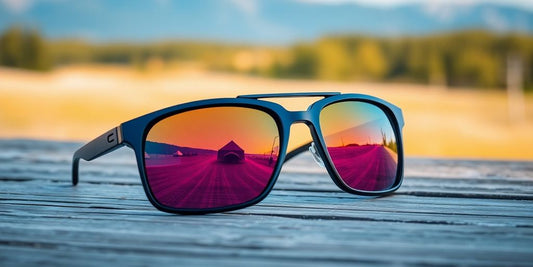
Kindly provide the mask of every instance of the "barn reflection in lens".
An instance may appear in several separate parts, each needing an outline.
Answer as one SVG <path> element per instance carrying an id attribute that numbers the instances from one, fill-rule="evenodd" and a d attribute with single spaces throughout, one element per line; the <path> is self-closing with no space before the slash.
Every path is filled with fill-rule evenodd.
<path id="1" fill-rule="evenodd" d="M 243 107 L 213 107 L 184 112 L 161 120 L 150 129 L 145 142 L 144 157 L 148 183 L 154 196 L 160 204 L 173 208 L 190 209 L 201 209 L 223 207 L 245 203 L 258 197 L 266 188 L 272 176 L 277 161 L 279 148 L 279 134 L 276 122 L 270 115 L 262 111 Z"/>

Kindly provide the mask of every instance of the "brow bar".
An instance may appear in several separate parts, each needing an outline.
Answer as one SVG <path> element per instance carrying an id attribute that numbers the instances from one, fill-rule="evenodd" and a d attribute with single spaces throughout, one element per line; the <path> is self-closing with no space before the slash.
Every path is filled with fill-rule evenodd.
<path id="1" fill-rule="evenodd" d="M 297 97 L 323 97 L 327 98 L 328 97 L 338 95 L 341 93 L 337 92 L 305 92 L 303 93 L 282 93 L 262 94 L 258 94 L 240 95 L 236 97 L 239 98 L 256 99 L 263 98 L 276 98 Z"/>
<path id="2" fill-rule="evenodd" d="M 101 156 L 113 151 L 118 148 L 122 146 L 122 138 L 121 127 L 119 126 L 108 131 L 80 148 L 75 152 L 73 157 L 72 172 L 72 181 L 73 185 L 77 185 L 79 178 L 78 170 L 79 168 L 79 160 L 83 159 L 87 161 L 90 161 Z"/>

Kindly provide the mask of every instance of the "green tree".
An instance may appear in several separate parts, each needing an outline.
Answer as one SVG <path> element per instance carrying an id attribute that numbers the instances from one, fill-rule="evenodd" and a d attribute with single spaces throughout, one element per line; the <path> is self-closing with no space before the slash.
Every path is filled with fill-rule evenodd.
<path id="1" fill-rule="evenodd" d="M 44 70 L 50 68 L 50 63 L 48 54 L 44 40 L 42 38 L 38 32 L 34 30 L 26 30 L 18 26 L 14 26 L 5 31 L 4 33 L 0 38 L 0 49 L 1 59 L 0 64 L 5 66 L 30 69 L 35 70 Z"/>
<path id="2" fill-rule="evenodd" d="M 453 76 L 456 85 L 467 86 L 490 87 L 496 87 L 503 80 L 499 71 L 503 66 L 494 55 L 492 55 L 485 51 L 471 48 L 471 49 L 461 51 L 456 57 Z"/>
<path id="3" fill-rule="evenodd" d="M 415 40 L 417 39 L 408 41 L 407 49 L 406 53 L 407 53 L 406 63 L 408 75 L 414 80 L 420 82 L 428 82 L 428 76 L 427 55 L 426 50 L 427 46 L 423 42 L 423 40 Z"/>
<path id="4" fill-rule="evenodd" d="M 42 38 L 38 32 L 33 30 L 26 33 L 24 37 L 23 48 L 22 46 L 23 56 L 23 61 L 21 67 L 29 69 L 38 70 L 45 70 L 50 67 L 50 63 L 46 49 L 45 44 Z"/>
<path id="5" fill-rule="evenodd" d="M 11 27 L 1 36 L 0 45 L 0 54 L 2 54 L 2 60 L 1 64 L 5 66 L 12 67 L 20 67 L 23 65 L 24 57 L 22 48 L 23 44 L 23 32 L 22 28 L 18 27 Z"/>
<path id="6" fill-rule="evenodd" d="M 354 66 L 353 68 L 356 76 L 364 79 L 379 80 L 385 77 L 388 71 L 389 66 L 387 61 L 382 51 L 376 42 L 370 41 L 364 41 L 356 47 L 354 58 Z"/>
<path id="7" fill-rule="evenodd" d="M 298 45 L 291 49 L 291 53 L 293 56 L 292 62 L 288 67 L 287 71 L 290 76 L 302 78 L 312 78 L 316 77 L 317 73 L 318 65 L 318 59 L 315 51 L 312 46 L 302 45 Z"/>
<path id="8" fill-rule="evenodd" d="M 446 75 L 445 71 L 444 60 L 437 50 L 435 50 L 429 53 L 427 67 L 428 65 L 428 82 L 431 84 L 438 85 L 442 85 L 446 84 Z"/>
<path id="9" fill-rule="evenodd" d="M 351 56 L 344 45 L 340 40 L 328 39 L 324 39 L 318 42 L 318 78 L 332 80 L 346 80 L 351 78 Z"/>

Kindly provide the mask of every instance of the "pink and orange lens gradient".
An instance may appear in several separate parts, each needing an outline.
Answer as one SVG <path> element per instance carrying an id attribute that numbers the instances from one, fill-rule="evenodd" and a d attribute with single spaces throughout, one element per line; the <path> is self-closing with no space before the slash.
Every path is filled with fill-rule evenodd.
<path id="1" fill-rule="evenodd" d="M 279 130 L 274 119 L 264 111 L 245 107 L 231 107 L 211 107 L 188 111 L 168 117 L 156 123 L 149 131 L 145 142 L 144 159 L 148 183 L 154 196 L 160 204 L 173 208 L 184 209 L 202 209 L 223 207 L 245 203 L 256 198 L 265 190 L 272 176 L 279 155 Z"/>
<path id="2" fill-rule="evenodd" d="M 368 191 L 381 191 L 389 189 L 393 186 L 396 180 L 398 161 L 398 152 L 396 136 L 391 123 L 384 111 L 377 106 L 366 102 L 346 101 L 332 104 L 324 108 L 320 114 L 320 125 L 327 149 L 334 166 L 343 181 L 350 187 L 354 189 Z"/>

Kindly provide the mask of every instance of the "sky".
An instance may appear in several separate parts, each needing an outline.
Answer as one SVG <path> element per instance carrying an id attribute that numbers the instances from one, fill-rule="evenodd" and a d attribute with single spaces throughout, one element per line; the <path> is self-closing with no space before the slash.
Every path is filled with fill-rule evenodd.
<path id="1" fill-rule="evenodd" d="M 474 28 L 503 32 L 516 31 L 533 33 L 533 1 L 503 0 L 480 1 L 474 0 L 442 0 L 434 1 L 412 0 L 233 0 L 208 0 L 196 1 L 174 0 L 135 1 L 117 0 L 0 0 L 0 32 L 12 25 L 20 24 L 39 29 L 47 38 L 79 38 L 96 42 L 121 41 L 146 41 L 176 39 L 187 39 L 262 44 L 289 44 L 301 41 L 313 40 L 329 34 L 357 33 L 384 36 L 414 35 Z"/>
<path id="2" fill-rule="evenodd" d="M 193 148 L 209 149 L 217 151 L 232 140 L 248 154 L 262 154 L 271 151 L 273 147 L 279 147 L 279 130 L 273 118 L 265 112 L 247 108 L 239 107 L 210 107 L 212 108 L 198 109 L 178 114 L 164 119 L 155 124 L 150 130 L 147 136 L 147 140 L 149 141 Z"/>
<path id="3" fill-rule="evenodd" d="M 329 4 L 331 5 L 347 3 L 354 3 L 373 6 L 384 7 L 384 8 L 389 7 L 407 4 L 419 3 L 429 5 L 437 5 L 445 3 L 465 4 L 465 5 L 477 3 L 495 3 L 505 5 L 518 7 L 533 10 L 533 1 L 515 0 L 447 0 L 430 1 L 426 0 L 287 0 L 289 1 L 293 1 L 312 4 Z M 4 7 L 14 13 L 23 13 L 29 9 L 38 2 L 68 2 L 68 0 L 0 0 Z M 252 13 L 257 12 L 257 0 L 231 0 L 232 3 L 242 9 L 243 12 Z M 163 5 L 167 4 L 170 0 L 155 0 L 154 2 Z"/>
<path id="4" fill-rule="evenodd" d="M 439 1 L 431 0 L 292 0 L 307 3 L 337 4 L 342 3 L 357 3 L 366 5 L 370 5 L 384 7 L 388 7 L 401 5 L 408 4 L 418 3 L 425 4 L 439 4 L 448 3 L 463 4 L 486 3 L 494 3 L 507 5 L 525 8 L 533 9 L 533 1 L 517 0 L 437 0 Z"/>

